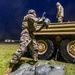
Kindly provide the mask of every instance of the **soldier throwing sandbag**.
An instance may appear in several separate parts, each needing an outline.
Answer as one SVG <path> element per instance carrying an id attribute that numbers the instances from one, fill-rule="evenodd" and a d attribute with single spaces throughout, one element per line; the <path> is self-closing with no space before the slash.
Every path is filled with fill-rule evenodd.
<path id="1" fill-rule="evenodd" d="M 43 21 L 44 19 L 44 17 L 40 18 L 36 18 L 36 14 L 35 10 L 31 9 L 27 12 L 29 13 L 25 16 L 24 17 L 22 24 L 22 28 L 23 30 L 21 33 L 20 42 L 20 46 L 14 54 L 10 62 L 9 68 L 7 70 L 5 74 L 5 75 L 9 75 L 10 74 L 15 63 L 16 63 L 20 60 L 21 56 L 25 53 L 26 49 L 26 47 L 30 44 L 28 43 L 32 43 L 33 51 L 32 52 L 33 56 L 33 60 L 34 64 L 37 62 L 38 58 L 38 48 L 36 40 L 34 35 L 33 32 L 36 31 L 36 26 L 35 28 L 34 24 L 40 21 Z"/>

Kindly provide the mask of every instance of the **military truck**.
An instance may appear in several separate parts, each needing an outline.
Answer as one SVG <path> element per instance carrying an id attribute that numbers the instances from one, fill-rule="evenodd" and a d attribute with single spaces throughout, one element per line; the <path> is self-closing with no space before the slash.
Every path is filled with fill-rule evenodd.
<path id="1" fill-rule="evenodd" d="M 42 28 L 39 32 L 34 32 L 34 34 L 38 42 L 38 46 L 39 50 L 38 55 L 39 53 L 39 59 L 50 59 L 54 54 L 55 56 L 57 52 L 55 52 L 59 50 L 61 55 L 62 55 L 62 56 L 66 61 L 75 63 L 75 23 L 73 20 L 72 22 L 68 22 L 58 23 L 50 23 L 47 29 L 46 27 Z M 38 24 L 37 26 L 38 28 L 43 24 Z"/>

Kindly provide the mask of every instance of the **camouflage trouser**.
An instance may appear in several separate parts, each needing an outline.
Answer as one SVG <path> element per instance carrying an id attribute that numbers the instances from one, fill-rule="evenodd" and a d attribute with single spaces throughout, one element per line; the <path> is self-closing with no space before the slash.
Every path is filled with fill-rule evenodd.
<path id="1" fill-rule="evenodd" d="M 26 49 L 30 42 L 31 44 L 32 42 L 33 50 L 32 52 L 33 56 L 33 60 L 36 61 L 38 60 L 38 48 L 37 43 L 35 39 L 33 34 L 32 33 L 28 33 L 30 32 L 26 29 L 24 29 L 21 33 L 20 42 L 20 46 L 14 54 L 12 59 L 11 59 L 10 63 L 17 63 L 21 57 L 26 51 Z"/>
<path id="2" fill-rule="evenodd" d="M 62 23 L 63 21 L 63 17 L 58 17 L 58 22 Z"/>

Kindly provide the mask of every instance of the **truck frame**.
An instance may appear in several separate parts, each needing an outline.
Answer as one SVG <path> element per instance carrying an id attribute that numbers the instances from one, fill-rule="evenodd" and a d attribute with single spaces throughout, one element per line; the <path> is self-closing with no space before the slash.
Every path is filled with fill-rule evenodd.
<path id="1" fill-rule="evenodd" d="M 58 51 L 59 49 L 59 51 L 62 56 L 66 61 L 75 63 L 75 21 L 71 21 L 73 22 L 69 22 L 57 23 L 50 23 L 47 29 L 46 27 L 45 27 L 40 30 L 41 31 L 35 32 L 34 33 L 36 39 L 37 39 L 39 51 L 38 50 L 39 58 L 40 59 L 50 59 L 54 54 L 55 56 L 57 52 L 55 51 Z M 37 24 L 37 28 L 38 28 L 43 24 Z"/>

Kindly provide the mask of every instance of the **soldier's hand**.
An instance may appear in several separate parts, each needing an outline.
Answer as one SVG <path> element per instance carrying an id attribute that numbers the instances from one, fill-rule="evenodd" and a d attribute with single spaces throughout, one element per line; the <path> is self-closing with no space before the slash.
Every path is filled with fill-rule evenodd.
<path id="1" fill-rule="evenodd" d="M 45 20 L 45 17 L 41 17 L 39 21 L 41 22 Z"/>
<path id="2" fill-rule="evenodd" d="M 42 17 L 42 20 L 45 20 L 45 17 Z"/>
<path id="3" fill-rule="evenodd" d="M 36 29 L 35 33 L 36 32 L 38 32 L 42 29 Z"/>

